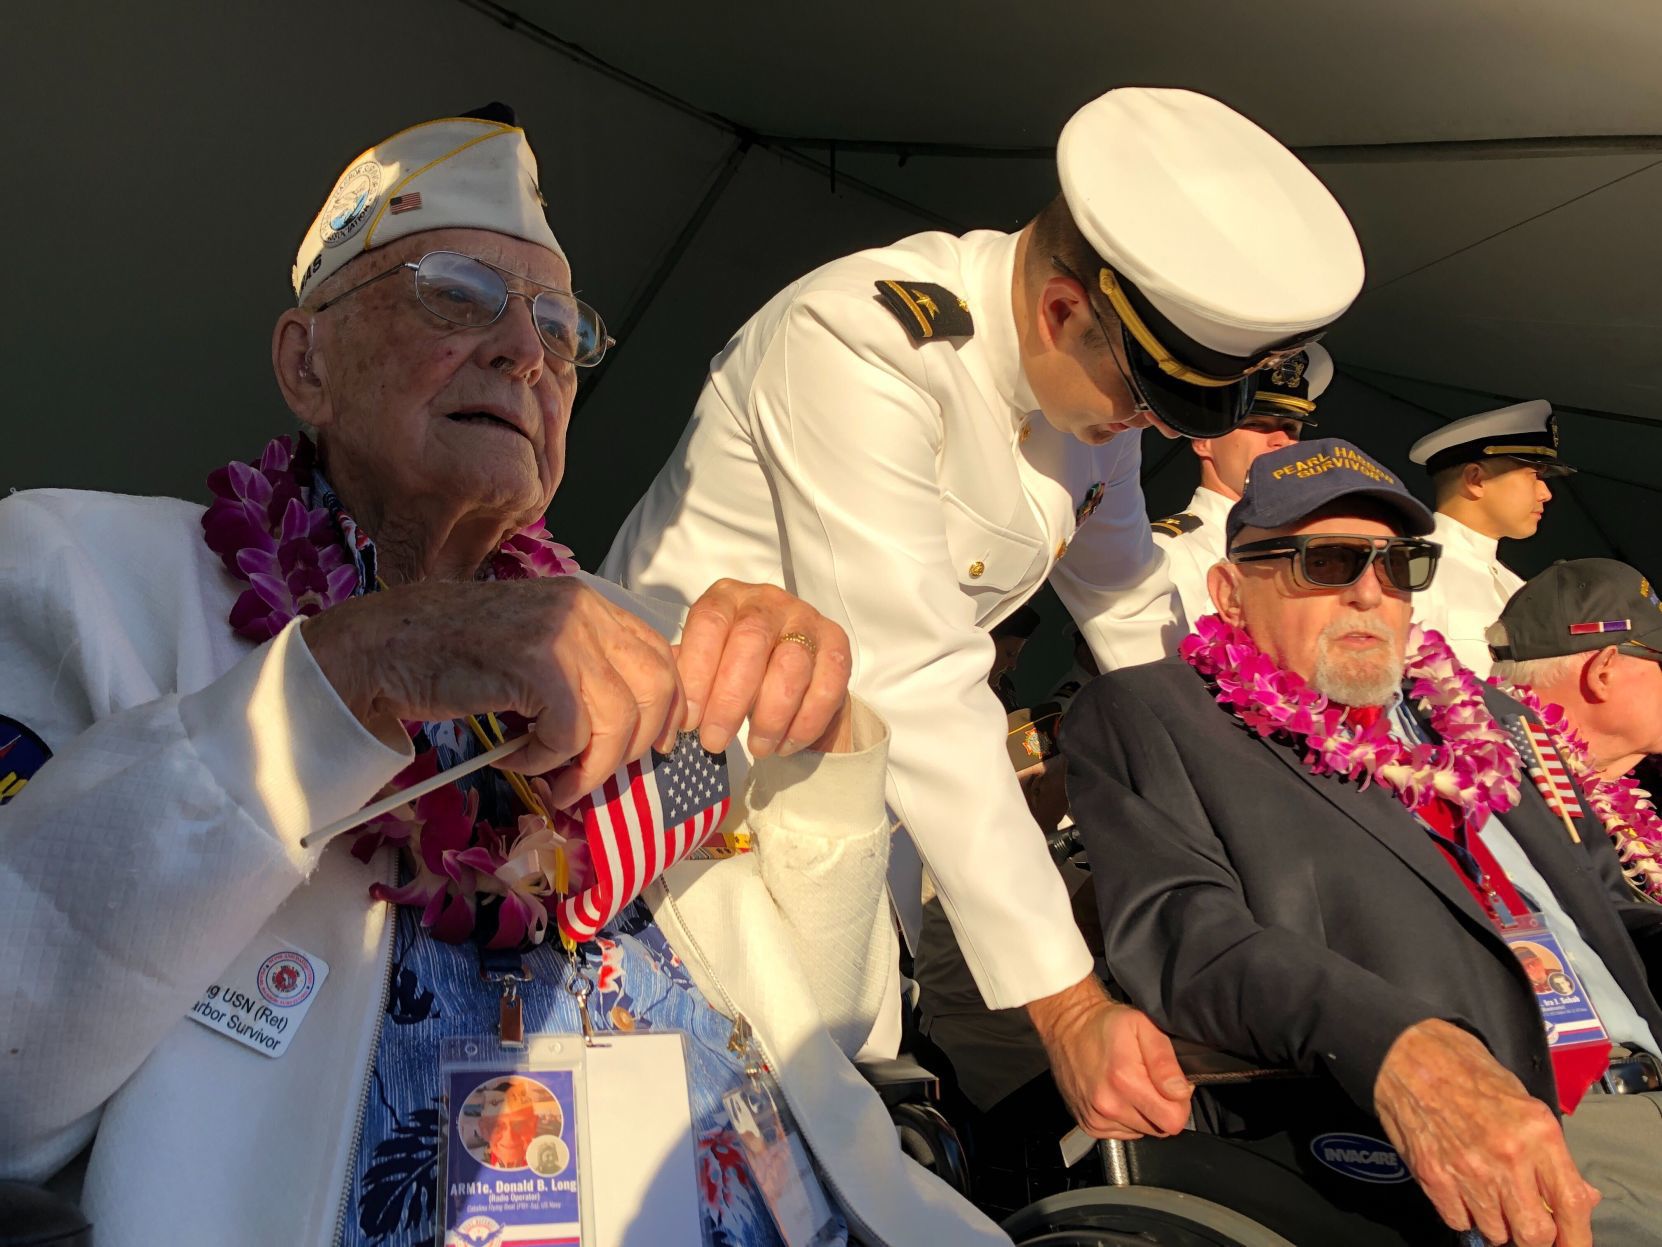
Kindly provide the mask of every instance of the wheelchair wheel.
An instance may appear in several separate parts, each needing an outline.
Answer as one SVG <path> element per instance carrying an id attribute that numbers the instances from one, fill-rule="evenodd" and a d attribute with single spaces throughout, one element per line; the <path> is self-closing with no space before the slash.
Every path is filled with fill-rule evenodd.
<path id="1" fill-rule="evenodd" d="M 1096 1187 L 1070 1191 L 1043 1199 L 1010 1217 L 1002 1226 L 1019 1247 L 1230 1247 L 1294 1247 L 1289 1241 L 1246 1216 L 1196 1196 L 1160 1188 L 1132 1187 Z"/>
<path id="2" fill-rule="evenodd" d="M 910 1102 L 893 1106 L 891 1117 L 896 1128 L 903 1153 L 934 1174 L 960 1194 L 969 1197 L 971 1184 L 968 1161 L 961 1140 L 951 1123 L 932 1105 Z"/>

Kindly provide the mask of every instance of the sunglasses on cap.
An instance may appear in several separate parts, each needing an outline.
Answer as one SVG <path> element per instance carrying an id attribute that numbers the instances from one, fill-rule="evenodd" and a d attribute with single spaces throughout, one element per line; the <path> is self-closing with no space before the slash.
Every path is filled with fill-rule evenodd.
<path id="1" fill-rule="evenodd" d="M 1237 546 L 1228 553 L 1228 562 L 1239 564 L 1286 558 L 1294 559 L 1295 578 L 1309 586 L 1319 588 L 1343 588 L 1356 584 L 1377 559 L 1384 582 L 1401 591 L 1418 592 L 1432 584 L 1442 550 L 1441 544 L 1418 538 L 1328 534 L 1311 535 L 1276 537 Z"/>
<path id="2" fill-rule="evenodd" d="M 598 364 L 615 340 L 607 335 L 603 319 L 597 311 L 570 292 L 545 287 L 476 258 L 450 251 L 433 251 L 422 256 L 419 261 L 398 264 L 320 304 L 315 310 L 322 312 L 375 282 L 406 270 L 413 271 L 417 298 L 424 308 L 446 322 L 468 328 L 484 328 L 501 318 L 511 297 L 526 299 L 542 343 L 549 354 L 582 368 Z M 508 288 L 509 275 L 541 287 L 534 295 Z"/>

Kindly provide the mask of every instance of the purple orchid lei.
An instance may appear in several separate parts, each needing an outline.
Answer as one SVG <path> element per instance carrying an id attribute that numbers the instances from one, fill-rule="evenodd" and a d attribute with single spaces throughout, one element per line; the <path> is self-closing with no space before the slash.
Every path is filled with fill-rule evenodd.
<path id="1" fill-rule="evenodd" d="M 1345 725 L 1347 707 L 1331 701 L 1296 674 L 1282 668 L 1260 650 L 1248 634 L 1213 614 L 1201 618 L 1179 649 L 1184 659 L 1216 688 L 1216 701 L 1260 737 L 1289 736 L 1314 774 L 1342 776 L 1366 786 L 1376 779 L 1412 812 L 1435 793 L 1461 808 L 1468 826 L 1480 827 L 1490 814 L 1507 811 L 1519 801 L 1519 756 L 1508 733 L 1495 723 L 1482 699 L 1481 684 L 1456 659 L 1439 632 L 1414 627 L 1404 674 L 1411 683 L 1408 695 L 1428 710 L 1432 727 L 1443 743 L 1406 744 L 1392 736 L 1385 715 L 1363 731 Z"/>
<path id="2" fill-rule="evenodd" d="M 1627 877 L 1648 897 L 1662 902 L 1662 822 L 1647 793 L 1630 774 L 1606 780 L 1593 765 L 1586 741 L 1574 730 L 1563 707 L 1545 703 L 1528 685 L 1510 685 L 1490 680 L 1537 716 L 1615 845 Z"/>
<path id="3" fill-rule="evenodd" d="M 416 874 L 399 888 L 376 883 L 369 888 L 372 899 L 420 908 L 422 923 L 436 939 L 453 943 L 468 942 L 483 903 L 495 910 L 496 927 L 488 946 L 503 949 L 541 942 L 547 929 L 546 897 L 587 887 L 589 873 L 581 822 L 552 807 L 546 786 L 532 781 L 530 807 L 511 828 L 499 828 L 478 817 L 478 796 L 450 784 L 365 825 L 351 852 L 366 863 L 383 843 L 407 849 Z M 273 439 L 254 463 L 232 462 L 207 479 L 214 498 L 201 520 L 206 543 L 233 577 L 249 585 L 230 610 L 229 621 L 234 633 L 256 643 L 268 641 L 296 617 L 312 617 L 370 587 L 360 584 L 359 558 L 372 543 L 347 514 L 317 503 L 315 446 L 304 437 Z M 540 521 L 510 535 L 488 561 L 487 574 L 498 581 L 569 575 L 579 569 L 569 549 L 553 541 Z M 397 791 L 437 772 L 437 752 L 427 748 L 384 791 Z M 408 724 L 413 737 L 423 725 Z"/>

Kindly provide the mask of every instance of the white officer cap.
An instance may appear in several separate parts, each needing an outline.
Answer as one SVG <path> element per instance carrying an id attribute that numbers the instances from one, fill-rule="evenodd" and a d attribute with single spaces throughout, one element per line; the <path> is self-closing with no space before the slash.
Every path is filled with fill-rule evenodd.
<path id="1" fill-rule="evenodd" d="M 297 300 L 360 253 L 417 232 L 453 227 L 486 229 L 528 241 L 565 256 L 547 221 L 537 178 L 537 166 L 525 134 L 509 107 L 495 103 L 463 116 L 439 119 L 404 129 L 356 156 L 338 179 L 299 246 L 291 279 Z"/>
<path id="2" fill-rule="evenodd" d="M 1215 99 L 1183 89 L 1123 88 L 1110 91 L 1080 109 L 1065 126 L 1057 144 L 1060 182 L 1072 219 L 1105 264 L 1097 279 L 1124 325 L 1133 378 L 1154 413 L 1180 432 L 1203 437 L 1225 432 L 1246 413 L 1253 373 L 1302 349 L 1354 302 L 1365 275 L 1360 247 L 1345 213 L 1327 189 L 1295 156 L 1267 132 Z"/>
<path id="3" fill-rule="evenodd" d="M 1410 459 L 1434 475 L 1448 467 L 1500 458 L 1514 459 L 1532 465 L 1547 475 L 1564 475 L 1575 471 L 1559 461 L 1557 423 L 1550 404 L 1544 400 L 1532 400 L 1458 419 L 1418 440 L 1410 449 Z"/>
<path id="4" fill-rule="evenodd" d="M 1317 423 L 1313 416 L 1319 398 L 1326 392 L 1335 373 L 1330 353 L 1319 344 L 1312 344 L 1296 356 L 1259 374 L 1259 388 L 1253 399 L 1251 410 L 1253 414 L 1295 419 L 1310 427 L 1315 427 Z"/>

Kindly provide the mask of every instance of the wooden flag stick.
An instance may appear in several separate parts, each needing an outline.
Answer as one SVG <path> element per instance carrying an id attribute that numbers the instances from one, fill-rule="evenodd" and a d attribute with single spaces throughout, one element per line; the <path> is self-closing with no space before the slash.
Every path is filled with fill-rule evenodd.
<path id="1" fill-rule="evenodd" d="M 490 750 L 407 788 L 394 793 L 301 838 L 301 847 L 308 848 L 325 843 L 339 835 L 494 762 L 512 755 L 525 746 L 532 736 L 529 731 Z"/>

